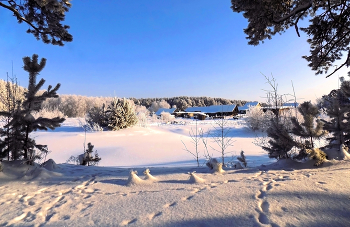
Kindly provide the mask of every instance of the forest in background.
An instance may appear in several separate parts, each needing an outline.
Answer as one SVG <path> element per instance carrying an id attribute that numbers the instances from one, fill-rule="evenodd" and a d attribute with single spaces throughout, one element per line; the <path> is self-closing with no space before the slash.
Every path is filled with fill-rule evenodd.
<path id="1" fill-rule="evenodd" d="M 114 97 L 92 97 L 77 95 L 61 95 L 57 98 L 51 98 L 44 101 L 42 107 L 45 111 L 62 113 L 62 116 L 71 117 L 84 117 L 92 108 L 97 107 L 101 108 L 104 105 L 108 105 L 112 101 Z M 136 108 L 143 106 L 152 112 L 156 112 L 160 108 L 170 108 L 175 107 L 180 110 L 184 110 L 188 107 L 199 106 L 224 105 L 233 104 L 240 106 L 244 105 L 248 101 L 238 100 L 234 100 L 222 98 L 180 96 L 179 97 L 165 98 L 127 98 L 135 104 Z M 4 109 L 2 100 L 6 99 L 6 80 L 0 80 L 0 110 Z M 18 85 L 18 95 L 19 99 L 23 99 L 26 88 Z M 42 91 L 37 93 L 40 94 L 45 91 Z"/>

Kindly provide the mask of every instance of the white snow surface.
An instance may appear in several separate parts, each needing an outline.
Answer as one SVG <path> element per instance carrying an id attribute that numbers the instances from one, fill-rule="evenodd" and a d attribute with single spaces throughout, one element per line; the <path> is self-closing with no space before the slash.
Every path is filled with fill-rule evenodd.
<path id="1" fill-rule="evenodd" d="M 237 122 L 232 125 L 233 129 L 230 135 L 234 137 L 237 154 L 243 148 L 248 160 L 248 168 L 242 169 L 224 168 L 225 172 L 221 174 L 214 174 L 205 166 L 196 168 L 196 163 L 188 153 L 182 150 L 181 140 L 188 144 L 190 140 L 187 134 L 192 125 L 155 125 L 148 128 L 133 128 L 115 132 L 87 133 L 87 142 L 91 142 L 98 151 L 103 161 L 100 166 L 84 166 L 62 163 L 72 155 L 81 154 L 84 134 L 75 123 L 75 119 L 68 119 L 62 128 L 53 132 L 36 132 L 36 139 L 42 143 L 47 144 L 52 151 L 47 158 L 54 160 L 47 163 L 48 170 L 37 165 L 31 166 L 23 164 L 19 161 L 13 162 L 2 161 L 3 170 L 0 174 L 0 226 L 141 226 L 195 226 L 199 227 L 218 226 L 338 226 L 349 226 L 350 189 L 350 160 L 332 161 L 325 162 L 321 167 L 314 167 L 313 162 L 299 163 L 289 160 L 282 160 L 270 164 L 260 165 L 259 159 L 267 161 L 266 154 L 251 144 L 255 136 Z M 131 170 L 141 173 L 148 168 L 157 181 L 145 180 L 144 176 L 137 177 Z M 196 181 L 188 174 L 195 172 Z M 210 128 L 203 123 L 201 128 Z"/>

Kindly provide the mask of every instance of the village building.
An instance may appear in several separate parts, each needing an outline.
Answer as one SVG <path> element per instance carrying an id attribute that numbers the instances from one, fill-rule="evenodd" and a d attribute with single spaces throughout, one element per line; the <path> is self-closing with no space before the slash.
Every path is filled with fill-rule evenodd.
<path id="1" fill-rule="evenodd" d="M 289 110 L 297 108 L 300 104 L 298 103 L 284 103 L 280 106 L 272 106 L 262 107 L 263 111 L 265 112 L 269 110 L 276 114 L 278 110 L 279 114 L 282 114 L 284 112 L 289 111 Z"/>
<path id="2" fill-rule="evenodd" d="M 160 110 L 159 108 L 157 112 L 154 113 L 158 116 L 161 116 L 161 113 L 166 112 L 172 114 L 170 115 L 175 115 L 176 109 L 177 108 L 170 108 L 172 109 L 164 108 L 160 108 Z"/>
<path id="3" fill-rule="evenodd" d="M 234 105 L 215 105 L 203 107 L 190 107 L 186 108 L 184 112 L 180 112 L 176 113 L 177 116 L 186 117 L 194 117 L 203 120 L 207 117 L 214 117 L 232 116 L 237 115 L 238 111 L 237 105 L 233 104 Z"/>
<path id="4" fill-rule="evenodd" d="M 249 108 L 254 107 L 261 107 L 261 104 L 258 102 L 249 102 L 245 103 L 245 104 L 246 105 L 238 107 L 238 110 L 239 114 L 246 114 L 249 109 Z"/>

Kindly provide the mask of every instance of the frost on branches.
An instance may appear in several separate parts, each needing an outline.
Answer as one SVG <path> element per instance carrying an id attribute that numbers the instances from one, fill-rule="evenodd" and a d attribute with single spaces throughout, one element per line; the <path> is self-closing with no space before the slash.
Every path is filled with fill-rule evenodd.
<path id="1" fill-rule="evenodd" d="M 247 125 L 251 130 L 256 131 L 266 131 L 267 127 L 268 129 L 270 125 L 270 121 L 274 116 L 274 114 L 270 111 L 268 111 L 264 112 L 262 108 L 258 106 L 250 106 L 248 110 L 246 116 L 247 116 L 245 119 Z"/>
<path id="2" fill-rule="evenodd" d="M 137 116 L 136 116 L 134 108 L 130 102 L 124 98 L 123 100 L 119 100 L 115 99 L 111 102 L 107 109 L 108 121 L 108 128 L 112 130 L 118 130 L 126 128 L 133 126 L 137 124 Z"/>

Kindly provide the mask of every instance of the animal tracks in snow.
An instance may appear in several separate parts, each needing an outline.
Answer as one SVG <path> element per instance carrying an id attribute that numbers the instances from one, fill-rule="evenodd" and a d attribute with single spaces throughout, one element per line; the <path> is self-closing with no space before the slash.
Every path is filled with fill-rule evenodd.
<path id="1" fill-rule="evenodd" d="M 20 183 L 27 185 L 22 189 L 26 192 L 21 194 L 19 189 L 15 189 L 5 186 L 1 186 L 1 190 L 5 192 L 4 195 L 0 199 L 0 205 L 15 203 L 23 207 L 22 211 L 19 215 L 4 223 L 0 222 L 0 226 L 9 226 L 24 222 L 28 224 L 25 226 L 35 223 L 30 226 L 41 226 L 52 223 L 59 220 L 69 220 L 72 215 L 77 215 L 81 212 L 83 212 L 95 205 L 91 199 L 98 190 L 89 187 L 96 183 L 96 176 L 91 175 L 89 176 L 84 176 L 73 182 L 83 181 L 82 183 L 67 189 L 57 190 L 57 185 L 62 185 L 62 181 L 50 187 L 42 187 L 28 182 Z M 74 214 L 66 215 L 58 215 L 66 209 L 64 208 L 74 206 L 74 200 L 81 201 L 76 204 Z M 15 193 L 6 193 L 16 191 Z M 90 178 L 87 181 L 86 178 Z"/>
<path id="2" fill-rule="evenodd" d="M 269 220 L 269 216 L 271 213 L 270 209 L 271 207 L 268 199 L 268 195 L 270 191 L 274 189 L 274 187 L 278 187 L 282 185 L 281 183 L 276 183 L 278 182 L 282 182 L 288 180 L 290 180 L 290 176 L 286 175 L 279 175 L 275 173 L 270 173 L 262 171 L 261 170 L 260 174 L 256 174 L 255 177 L 252 177 L 251 180 L 257 180 L 261 182 L 261 186 L 257 193 L 256 192 L 255 199 L 257 200 L 257 204 L 256 213 L 257 211 L 256 220 L 261 224 L 265 225 L 272 224 L 270 225 L 276 227 L 280 226 L 274 223 L 273 223 Z M 288 210 L 286 209 L 285 213 Z"/>

